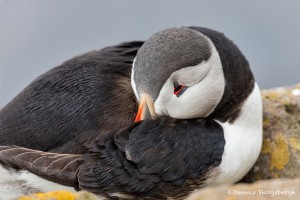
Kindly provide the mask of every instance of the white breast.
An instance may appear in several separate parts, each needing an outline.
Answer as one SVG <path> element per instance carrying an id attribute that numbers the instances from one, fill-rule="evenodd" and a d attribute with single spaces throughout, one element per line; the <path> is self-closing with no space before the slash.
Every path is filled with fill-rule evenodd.
<path id="1" fill-rule="evenodd" d="M 245 102 L 243 106 L 239 117 L 235 120 L 233 124 L 227 123 L 229 122 L 224 123 L 218 122 L 222 127 L 224 131 L 225 141 L 226 141 L 222 161 L 219 167 L 220 173 L 213 177 L 209 185 L 216 185 L 223 184 L 234 183 L 238 181 L 243 178 L 246 174 L 252 167 L 256 161 L 259 155 L 261 149 L 262 141 L 262 101 L 260 92 L 259 88 L 257 84 L 255 84 L 255 88 L 251 94 Z"/>

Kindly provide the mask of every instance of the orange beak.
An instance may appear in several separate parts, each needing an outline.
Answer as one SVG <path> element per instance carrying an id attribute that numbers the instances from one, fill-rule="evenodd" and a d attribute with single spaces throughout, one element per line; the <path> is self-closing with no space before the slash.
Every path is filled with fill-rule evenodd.
<path id="1" fill-rule="evenodd" d="M 153 118 L 151 119 L 155 119 L 157 115 L 154 108 L 154 104 L 152 99 L 147 94 L 143 94 L 141 97 L 140 103 L 139 105 L 138 112 L 136 116 L 135 121 L 136 122 L 146 119 Z"/>

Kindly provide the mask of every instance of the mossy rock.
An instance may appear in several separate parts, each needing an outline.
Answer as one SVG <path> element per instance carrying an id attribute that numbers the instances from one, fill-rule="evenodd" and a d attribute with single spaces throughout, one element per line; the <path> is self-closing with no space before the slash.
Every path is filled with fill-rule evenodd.
<path id="1" fill-rule="evenodd" d="M 62 191 L 55 191 L 43 193 L 37 193 L 27 196 L 20 197 L 18 200 L 103 200 L 103 199 L 89 192 L 84 191 L 76 192 L 78 193 L 74 192 L 65 191 L 61 190 Z"/>
<path id="2" fill-rule="evenodd" d="M 242 183 L 230 186 L 225 186 L 225 185 L 217 187 L 210 188 L 206 188 L 196 191 L 185 200 L 287 200 L 285 199 L 294 200 L 300 200 L 300 179 L 272 179 L 268 180 L 257 181 L 256 183 L 248 184 Z"/>
<path id="3" fill-rule="evenodd" d="M 246 182 L 252 182 L 263 179 L 278 178 L 291 178 L 300 177 L 300 84 L 293 87 L 278 88 L 262 91 L 263 101 L 263 119 L 264 131 L 262 151 L 255 165 L 249 173 L 243 180 Z"/>

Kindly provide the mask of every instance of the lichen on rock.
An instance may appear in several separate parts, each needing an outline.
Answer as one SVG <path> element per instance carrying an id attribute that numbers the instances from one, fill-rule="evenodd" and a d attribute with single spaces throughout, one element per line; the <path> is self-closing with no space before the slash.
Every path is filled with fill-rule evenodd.
<path id="1" fill-rule="evenodd" d="M 255 165 L 250 172 L 244 179 L 245 182 L 252 182 L 263 179 L 276 178 L 291 178 L 300 177 L 300 84 L 293 87 L 286 87 L 267 90 L 262 91 L 263 101 L 263 126 L 264 136 L 262 150 L 260 155 Z"/>
<path id="2" fill-rule="evenodd" d="M 85 191 L 77 192 L 79 193 L 66 191 L 60 190 L 62 191 L 55 191 L 43 193 L 37 193 L 27 196 L 20 197 L 18 200 L 103 200 L 103 199 L 91 193 Z"/>
<path id="3" fill-rule="evenodd" d="M 259 199 L 260 200 L 287 200 L 285 199 L 294 200 L 300 200 L 300 179 L 274 179 L 272 180 L 262 180 L 255 183 L 249 184 L 242 183 L 230 186 L 222 186 L 210 188 L 206 188 L 196 191 L 185 200 L 255 200 Z"/>

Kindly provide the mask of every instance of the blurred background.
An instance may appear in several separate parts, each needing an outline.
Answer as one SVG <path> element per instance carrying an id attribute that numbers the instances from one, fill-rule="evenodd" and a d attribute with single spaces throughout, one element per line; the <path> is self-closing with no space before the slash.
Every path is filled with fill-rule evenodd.
<path id="1" fill-rule="evenodd" d="M 283 1 L 275 0 L 253 0 L 249 1 L 231 0 L 222 1 L 216 0 L 203 1 L 199 0 L 180 1 L 168 0 L 154 0 L 148 1 L 140 0 L 34 0 L 0 0 L 0 108 L 4 106 L 36 77 L 51 68 L 76 55 L 89 51 L 128 40 L 145 40 L 153 33 L 168 27 L 193 25 L 211 28 L 224 33 L 237 44 L 249 61 L 257 81 L 262 89 L 293 84 L 300 82 L 300 58 L 299 54 L 300 40 L 300 1 L 296 0 Z"/>

